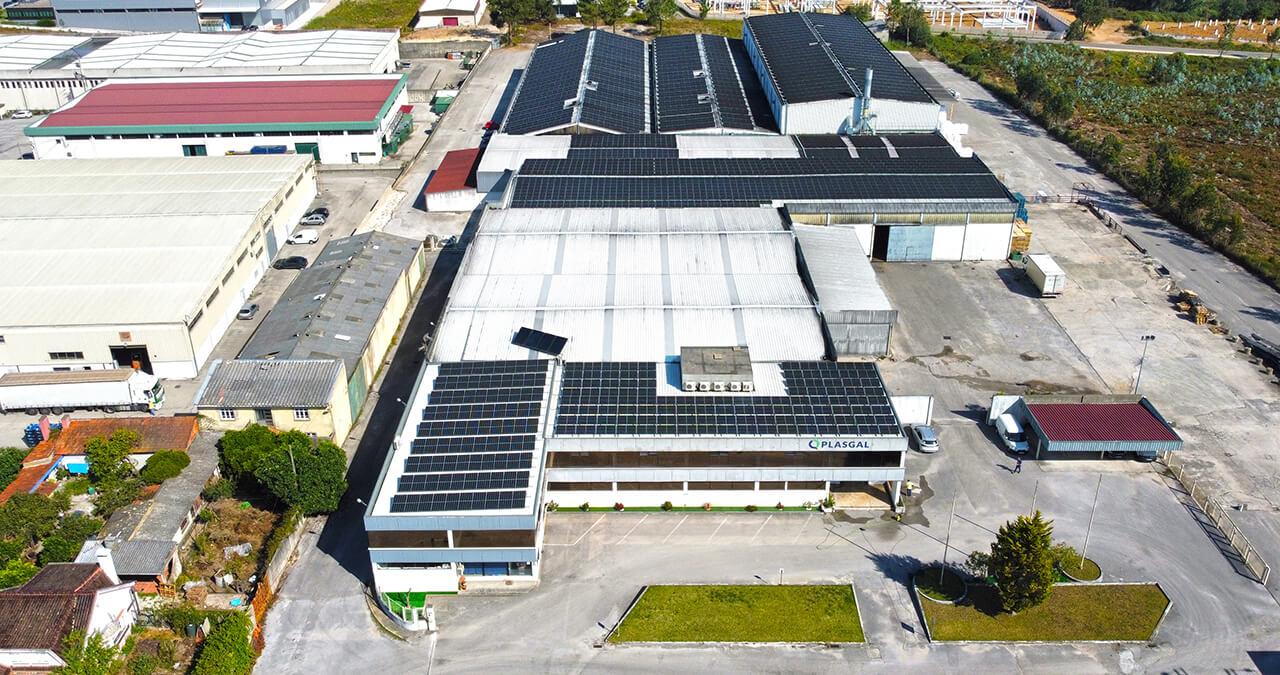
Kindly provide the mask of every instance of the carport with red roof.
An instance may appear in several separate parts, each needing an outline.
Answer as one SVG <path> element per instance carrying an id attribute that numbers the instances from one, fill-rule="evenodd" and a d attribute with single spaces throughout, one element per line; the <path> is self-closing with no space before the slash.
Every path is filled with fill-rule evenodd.
<path id="1" fill-rule="evenodd" d="M 1181 450 L 1182 439 L 1145 397 L 1135 401 L 1050 403 L 1021 400 L 1017 406 L 1018 416 L 1024 420 L 1032 433 L 1028 439 L 1037 459 L 1049 454 L 1112 453 L 1128 452 L 1150 457 L 1159 452 Z"/>

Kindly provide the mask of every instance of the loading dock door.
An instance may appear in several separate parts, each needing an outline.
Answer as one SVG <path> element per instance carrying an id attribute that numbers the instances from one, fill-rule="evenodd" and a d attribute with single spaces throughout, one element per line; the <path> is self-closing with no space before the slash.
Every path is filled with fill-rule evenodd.
<path id="1" fill-rule="evenodd" d="M 888 246 L 889 240 L 889 232 L 890 228 L 887 226 L 875 226 L 873 229 L 872 252 L 872 259 L 883 261 L 887 259 Z"/>
<path id="2" fill-rule="evenodd" d="M 266 236 L 268 256 L 269 260 L 274 258 L 278 250 L 278 245 L 274 229 L 268 229 Z"/>
<path id="3" fill-rule="evenodd" d="M 933 239 L 933 226 L 896 226 L 889 228 L 887 250 L 885 260 L 892 261 L 926 261 L 932 259 Z"/>
<path id="4" fill-rule="evenodd" d="M 112 358 L 117 365 L 123 368 L 135 368 L 154 375 L 146 345 L 131 345 L 129 346 L 113 346 L 109 347 Z"/>
<path id="5" fill-rule="evenodd" d="M 443 25 L 447 27 L 452 26 L 459 26 L 459 19 L 456 17 L 443 17 Z"/>

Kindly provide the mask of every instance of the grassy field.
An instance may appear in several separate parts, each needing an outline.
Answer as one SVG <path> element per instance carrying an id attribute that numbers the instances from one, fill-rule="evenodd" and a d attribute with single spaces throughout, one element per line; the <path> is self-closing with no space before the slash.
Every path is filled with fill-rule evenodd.
<path id="1" fill-rule="evenodd" d="M 1169 601 L 1157 585 L 1056 585 L 1050 597 L 1043 605 L 1015 614 L 1002 613 L 998 593 L 992 585 L 970 585 L 966 598 L 956 605 L 943 605 L 927 602 L 922 604 L 935 641 L 1021 641 L 1146 640 L 1150 638 Z"/>
<path id="2" fill-rule="evenodd" d="M 931 53 L 1021 108 L 1163 216 L 1232 257 L 1271 285 L 1280 288 L 1280 116 L 1275 105 L 1280 96 L 1280 61 L 1110 53 L 1082 49 L 1069 45 L 1030 44 L 942 35 L 935 38 Z M 1039 76 L 1048 89 L 1019 88 L 1019 74 Z M 1050 111 L 1049 102 L 1068 102 L 1065 117 L 1060 108 Z M 1157 149 L 1166 142 L 1166 163 L 1161 166 Z"/>
<path id="3" fill-rule="evenodd" d="M 343 0 L 340 4 L 325 15 L 312 20 L 304 27 L 309 30 L 326 29 L 399 29 L 407 27 L 414 18 L 421 4 L 420 0 Z"/>
<path id="4" fill-rule="evenodd" d="M 1101 577 L 1101 571 L 1099 566 L 1093 561 L 1087 558 L 1083 560 L 1082 566 L 1078 557 L 1068 561 L 1061 561 L 1060 564 L 1065 572 L 1069 573 L 1073 578 L 1082 581 L 1095 581 Z"/>
<path id="5" fill-rule="evenodd" d="M 763 586 L 650 586 L 610 638 L 614 642 L 861 642 L 864 638 L 853 593 L 849 586 Z"/>
<path id="6" fill-rule="evenodd" d="M 922 594 L 934 599 L 945 601 L 953 601 L 960 597 L 965 591 L 965 582 L 954 570 L 947 570 L 940 576 L 938 567 L 930 567 L 922 570 L 915 575 L 914 580 L 917 588 Z"/>

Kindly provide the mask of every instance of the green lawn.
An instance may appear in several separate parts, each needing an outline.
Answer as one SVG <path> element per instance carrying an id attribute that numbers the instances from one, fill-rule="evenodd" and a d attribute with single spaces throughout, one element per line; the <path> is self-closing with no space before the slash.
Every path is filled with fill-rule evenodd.
<path id="1" fill-rule="evenodd" d="M 1097 563 L 1090 559 L 1084 557 L 1082 566 L 1076 567 L 1080 562 L 1080 558 L 1074 557 L 1067 560 L 1059 561 L 1063 571 L 1067 573 L 1075 579 L 1088 582 L 1098 580 L 1101 576 L 1101 571 Z M 1065 581 L 1071 581 L 1070 578 Z"/>
<path id="2" fill-rule="evenodd" d="M 998 593 L 992 585 L 970 585 L 966 598 L 956 605 L 942 605 L 926 602 L 922 604 L 935 641 L 1023 641 L 1148 640 L 1170 601 L 1155 584 L 1129 585 L 1056 585 L 1049 599 L 1041 605 L 1014 615 L 1001 612 Z"/>
<path id="3" fill-rule="evenodd" d="M 649 586 L 610 639 L 614 642 L 859 642 L 864 640 L 853 592 L 848 585 L 811 586 Z"/>
<path id="4" fill-rule="evenodd" d="M 340 4 L 325 15 L 312 20 L 304 27 L 309 30 L 326 29 L 371 29 L 404 28 L 413 20 L 422 0 L 343 0 Z"/>

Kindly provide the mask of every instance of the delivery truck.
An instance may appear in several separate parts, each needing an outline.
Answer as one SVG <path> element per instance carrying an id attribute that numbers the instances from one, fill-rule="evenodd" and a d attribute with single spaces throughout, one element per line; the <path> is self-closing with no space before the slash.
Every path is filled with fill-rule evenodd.
<path id="1" fill-rule="evenodd" d="M 0 413 L 57 414 L 77 409 L 114 411 L 155 411 L 163 406 L 164 389 L 155 376 L 139 370 L 125 368 L 121 369 L 9 373 L 0 376 Z"/>
<path id="2" fill-rule="evenodd" d="M 1028 254 L 1026 258 L 1026 265 L 1025 270 L 1028 276 L 1035 284 L 1042 297 L 1051 297 L 1059 295 L 1065 290 L 1065 273 L 1048 254 Z"/>

